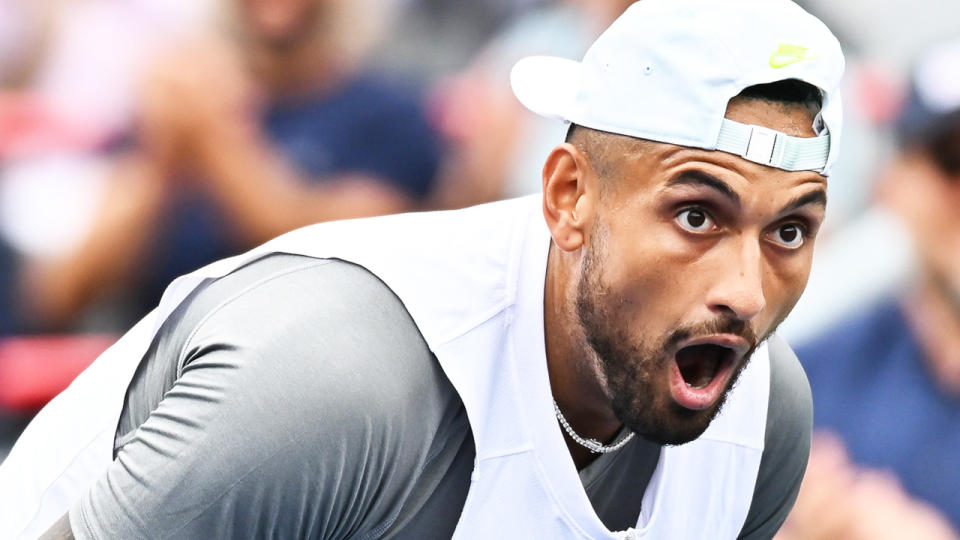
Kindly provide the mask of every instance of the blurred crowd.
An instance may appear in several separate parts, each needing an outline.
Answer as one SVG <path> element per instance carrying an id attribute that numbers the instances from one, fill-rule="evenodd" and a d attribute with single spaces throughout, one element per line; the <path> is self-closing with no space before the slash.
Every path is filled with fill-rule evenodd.
<path id="1" fill-rule="evenodd" d="M 213 260 L 235 254 L 291 229 L 314 222 L 426 209 L 454 208 L 538 191 L 543 159 L 567 128 L 527 113 L 509 91 L 508 72 L 516 59 L 537 53 L 580 59 L 591 40 L 631 2 L 624 0 L 1 0 L 0 5 L 0 459 L 31 413 L 121 332 L 151 309 L 170 280 Z M 815 401 L 816 438 L 805 485 L 781 539 L 957 538 L 960 525 L 960 355 L 960 6 L 936 1 L 807 0 L 799 2 L 835 29 L 848 55 L 842 161 L 830 180 L 830 209 L 807 292 L 782 329 L 809 373 Z"/>

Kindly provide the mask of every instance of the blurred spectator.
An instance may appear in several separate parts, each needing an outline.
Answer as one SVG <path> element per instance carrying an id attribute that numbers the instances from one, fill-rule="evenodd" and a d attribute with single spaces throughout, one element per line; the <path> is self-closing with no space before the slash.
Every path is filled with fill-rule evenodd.
<path id="1" fill-rule="evenodd" d="M 887 209 L 873 204 L 876 180 L 896 147 L 890 124 L 899 111 L 904 92 L 901 81 L 907 78 L 911 62 L 928 44 L 960 35 L 960 3 L 937 0 L 851 0 L 843 2 L 828 0 L 800 0 L 800 4 L 825 21 L 841 40 L 847 60 L 844 89 L 844 124 L 838 165 L 834 168 L 828 188 L 829 210 L 817 242 L 817 254 L 806 292 L 778 332 L 792 343 L 801 343 L 850 317 L 907 282 L 913 263 L 909 238 L 902 225 Z"/>
<path id="2" fill-rule="evenodd" d="M 847 54 L 853 53 L 884 64 L 899 73 L 905 72 L 916 57 L 931 43 L 943 41 L 957 36 L 960 31 L 960 3 L 940 0 L 846 0 L 839 2 L 832 0 L 801 0 L 800 4 L 825 21 L 839 37 Z"/>
<path id="3" fill-rule="evenodd" d="M 14 254 L 4 242 L 0 241 L 0 339 L 15 332 L 18 327 L 17 314 L 12 308 L 15 304 L 15 288 L 17 268 L 17 260 Z"/>
<path id="4" fill-rule="evenodd" d="M 205 0 L 87 0 L 69 3 L 52 0 L 5 0 L 0 3 L 0 460 L 41 403 L 56 394 L 107 345 L 110 336 L 28 337 L 21 335 L 47 326 L 24 321 L 21 279 L 37 261 L 61 255 L 75 246 L 98 205 L 105 167 L 97 149 L 129 123 L 136 83 L 145 59 L 174 34 L 187 31 L 205 17 Z"/>
<path id="5" fill-rule="evenodd" d="M 525 56 L 550 55 L 580 60 L 591 43 L 633 0 L 564 0 L 545 5 L 512 22 L 489 43 L 462 73 L 441 84 L 436 92 L 438 117 L 441 129 L 450 142 L 450 157 L 444 165 L 438 196 L 441 206 L 461 206 L 503 198 L 534 193 L 540 190 L 543 161 L 557 141 L 562 141 L 567 127 L 563 123 L 537 116 L 523 108 L 513 95 L 509 85 L 509 74 L 514 63 Z"/>
<path id="6" fill-rule="evenodd" d="M 501 27 L 536 6 L 548 3 L 548 0 L 376 0 L 380 9 L 387 9 L 392 16 L 386 39 L 377 45 L 372 60 L 378 66 L 401 66 L 405 70 L 415 74 L 419 80 L 430 82 L 462 68 L 491 37 Z"/>
<path id="7" fill-rule="evenodd" d="M 108 140 L 129 125 L 137 83 L 146 59 L 157 51 L 167 39 L 194 29 L 207 15 L 207 0 L 89 0 L 65 3 L 52 0 L 11 0 L 0 3 L 0 244 L 10 247 L 3 259 L 15 258 L 24 276 L 30 276 L 34 265 L 65 256 L 80 242 L 100 204 L 109 167 L 101 149 Z M 38 298 L 28 292 L 3 307 L 7 315 L 23 322 L 24 301 Z M 32 324 L 18 325 L 15 332 L 46 329 L 46 322 L 34 320 Z M 11 290 L 20 286 L 13 274 L 5 273 L 0 287 Z"/>
<path id="8" fill-rule="evenodd" d="M 809 340 L 857 313 L 907 282 L 913 262 L 909 236 L 900 222 L 890 211 L 875 204 L 876 183 L 891 154 L 896 151 L 891 125 L 899 113 L 905 92 L 900 76 L 895 75 L 884 64 L 870 63 L 847 55 L 848 63 L 844 78 L 844 122 L 840 151 L 841 159 L 831 175 L 828 187 L 829 211 L 817 238 L 815 261 L 804 294 L 777 332 L 791 343 L 802 343 Z"/>
<path id="9" fill-rule="evenodd" d="M 94 217 L 89 234 L 68 254 L 35 269 L 30 284 L 31 307 L 40 320 L 66 323 L 98 296 L 121 293 L 132 308 L 130 317 L 138 316 L 155 303 L 168 281 L 205 263 L 239 251 L 281 233 L 312 222 L 411 210 L 429 193 L 440 150 L 436 140 L 425 121 L 417 93 L 363 68 L 362 54 L 370 36 L 363 31 L 375 14 L 362 11 L 366 3 L 341 0 L 236 0 L 222 6 L 228 31 L 187 40 L 149 68 L 138 110 L 138 124 L 133 139 L 114 164 L 99 213 Z"/>
<path id="10" fill-rule="evenodd" d="M 946 518 L 930 505 L 908 495 L 895 476 L 889 472 L 861 468 L 851 462 L 841 442 L 828 434 L 820 434 L 813 440 L 810 461 L 797 501 L 787 520 L 775 538 L 779 540 L 956 540 L 956 535 Z"/>
<path id="11" fill-rule="evenodd" d="M 960 211 L 960 39 L 925 52 L 913 73 L 910 94 L 897 123 L 899 148 L 881 177 L 880 204 L 896 217 L 911 237 L 917 266 L 910 285 L 795 350 L 807 370 L 813 391 L 816 427 L 837 434 L 837 441 L 814 452 L 803 491 L 790 527 L 802 538 L 954 538 L 960 528 L 960 469 L 955 465 L 960 456 Z M 932 512 L 926 504 L 944 514 L 955 530 L 937 536 L 892 526 L 888 532 L 863 535 L 853 532 L 866 521 L 910 523 L 914 518 L 928 523 Z M 854 489 L 858 481 L 844 482 L 842 474 L 829 472 L 830 467 L 855 470 L 851 477 L 866 478 L 871 489 Z M 859 500 L 872 494 L 891 493 L 877 505 Z M 843 456 L 843 460 L 815 455 L 821 451 Z M 857 503 L 870 509 L 866 513 L 850 510 Z M 813 533 L 828 527 L 835 532 L 822 536 Z M 886 473 L 862 472 L 869 469 L 890 471 Z M 820 509 L 805 515 L 803 508 Z M 852 465 L 836 466 L 846 462 L 846 452 Z"/>
<path id="12" fill-rule="evenodd" d="M 26 93 L 36 101 L 61 115 L 68 114 L 94 125 L 97 131 L 115 130 L 124 127 L 132 110 L 135 90 L 145 58 L 168 40 L 193 30 L 208 18 L 210 0 L 89 0 L 70 2 L 51 0 L 6 0 L 0 4 L 0 87 Z"/>

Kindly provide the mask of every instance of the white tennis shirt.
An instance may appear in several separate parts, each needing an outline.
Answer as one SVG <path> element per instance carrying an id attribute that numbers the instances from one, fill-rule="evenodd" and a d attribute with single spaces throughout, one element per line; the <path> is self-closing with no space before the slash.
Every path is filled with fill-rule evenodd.
<path id="1" fill-rule="evenodd" d="M 719 416 L 699 439 L 681 446 L 664 447 L 644 497 L 637 525 L 630 533 L 609 531 L 596 515 L 582 485 L 554 415 L 544 347 L 543 308 L 544 281 L 550 240 L 537 195 L 453 212 L 421 213 L 314 225 L 286 234 L 245 254 L 219 261 L 175 281 L 167 290 L 159 307 L 135 326 L 43 410 L 27 429 L 0 469 L 0 537 L 33 537 L 42 533 L 78 499 L 111 463 L 115 432 L 128 383 L 161 323 L 203 279 L 224 276 L 248 261 L 277 252 L 346 260 L 363 266 L 384 281 L 403 302 L 465 405 L 474 437 L 476 460 L 465 505 L 454 538 L 624 538 L 675 539 L 736 538 L 749 510 L 763 449 L 770 381 L 769 356 L 765 345 L 758 349 Z"/>

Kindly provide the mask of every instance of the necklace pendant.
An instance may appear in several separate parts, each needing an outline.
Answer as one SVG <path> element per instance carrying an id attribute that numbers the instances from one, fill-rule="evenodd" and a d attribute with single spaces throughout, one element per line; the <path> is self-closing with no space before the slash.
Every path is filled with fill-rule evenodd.
<path id="1" fill-rule="evenodd" d="M 588 448 L 592 453 L 601 453 L 601 451 L 604 447 L 602 443 L 595 439 L 586 439 L 584 442 L 584 446 Z"/>

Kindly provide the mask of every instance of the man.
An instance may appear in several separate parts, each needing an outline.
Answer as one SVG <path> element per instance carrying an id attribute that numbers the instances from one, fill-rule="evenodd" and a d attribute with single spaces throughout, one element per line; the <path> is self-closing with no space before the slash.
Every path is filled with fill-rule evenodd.
<path id="1" fill-rule="evenodd" d="M 838 83 L 844 62 L 837 41 L 821 23 L 787 0 L 645 0 L 628 9 L 595 43 L 582 62 L 540 57 L 518 63 L 511 82 L 526 106 L 573 122 L 569 139 L 546 156 L 542 195 L 441 214 L 412 214 L 299 229 L 239 258 L 223 261 L 173 283 L 156 313 L 141 322 L 43 413 L 0 471 L 0 486 L 17 485 L 34 521 L 61 519 L 49 533 L 83 537 L 222 536 L 457 538 L 770 538 L 793 503 L 806 461 L 810 427 L 809 391 L 798 364 L 782 341 L 764 341 L 798 299 L 809 271 L 813 240 L 824 214 L 826 176 L 834 159 L 839 121 Z M 13 534 L 34 525 L 20 517 Z M 0 509 L 18 500 L 5 494 Z"/>
<path id="2" fill-rule="evenodd" d="M 960 470 L 956 466 L 960 444 L 960 215 L 960 80 L 956 75 L 960 59 L 960 39 L 933 46 L 918 59 L 910 80 L 910 92 L 895 127 L 899 146 L 880 178 L 879 203 L 907 232 L 914 246 L 915 270 L 907 284 L 798 348 L 798 354 L 808 371 L 816 402 L 817 427 L 835 434 L 837 450 L 828 450 L 861 468 L 887 469 L 899 485 L 901 508 L 885 512 L 891 521 L 899 522 L 882 535 L 870 529 L 862 513 L 883 506 L 872 501 L 879 489 L 855 490 L 857 475 L 838 475 L 828 458 L 812 460 L 810 487 L 793 527 L 802 538 L 829 537 L 830 533 L 847 538 L 955 538 L 960 532 Z M 944 515 L 949 525 L 939 525 L 948 532 L 936 534 L 916 524 L 936 519 L 914 520 L 912 516 L 933 514 L 923 506 L 927 505 Z"/>

